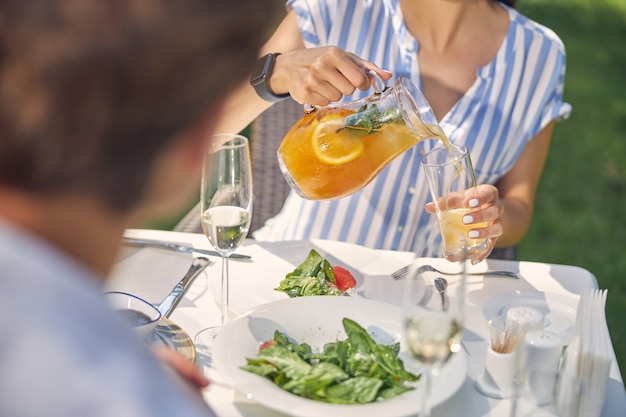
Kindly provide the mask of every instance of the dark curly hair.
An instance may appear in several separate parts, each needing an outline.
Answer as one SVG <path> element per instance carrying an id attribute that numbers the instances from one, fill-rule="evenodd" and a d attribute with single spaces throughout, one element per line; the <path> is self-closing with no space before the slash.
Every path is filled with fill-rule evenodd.
<path id="1" fill-rule="evenodd" d="M 0 4 L 0 186 L 40 193 L 86 192 L 98 195 L 104 204 L 115 210 L 126 210 L 138 202 L 156 157 L 168 146 L 175 135 L 205 114 L 227 91 L 246 78 L 256 58 L 264 36 L 284 14 L 283 0 L 2 0 Z"/>

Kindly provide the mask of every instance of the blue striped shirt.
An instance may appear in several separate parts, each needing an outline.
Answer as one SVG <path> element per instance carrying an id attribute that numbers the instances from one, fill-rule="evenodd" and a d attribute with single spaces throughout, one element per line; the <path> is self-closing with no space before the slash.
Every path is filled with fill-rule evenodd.
<path id="1" fill-rule="evenodd" d="M 439 123 L 452 142 L 469 147 L 478 184 L 494 184 L 513 167 L 528 141 L 553 120 L 568 116 L 571 110 L 569 104 L 563 102 L 563 89 L 565 70 L 565 49 L 557 35 L 547 28 L 525 17 L 513 9 L 503 5 L 508 11 L 510 18 L 508 33 L 492 61 L 477 71 L 477 77 L 473 84 Z M 423 208 L 430 199 L 427 183 L 421 165 L 421 154 L 439 143 L 435 141 L 425 141 L 397 157 L 364 189 L 350 196 L 338 200 L 313 201 L 302 199 L 292 192 L 280 213 L 254 234 L 255 239 L 275 241 L 318 238 L 351 242 L 369 247 L 416 252 L 425 256 L 441 256 L 440 236 L 435 217 L 425 212 Z M 417 57 L 419 45 L 407 29 L 398 0 L 288 0 L 287 5 L 296 11 L 302 36 L 307 47 L 336 45 L 393 72 L 395 77 L 406 76 L 421 88 L 419 63 Z M 346 101 L 366 96 L 374 91 L 356 93 Z"/>

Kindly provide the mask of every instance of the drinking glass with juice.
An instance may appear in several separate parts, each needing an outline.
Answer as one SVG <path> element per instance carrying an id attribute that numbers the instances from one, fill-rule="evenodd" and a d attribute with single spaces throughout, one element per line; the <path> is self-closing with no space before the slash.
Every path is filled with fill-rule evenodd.
<path id="1" fill-rule="evenodd" d="M 488 248 L 488 239 L 484 238 L 475 239 L 469 238 L 468 234 L 471 229 L 485 227 L 487 223 L 464 224 L 463 219 L 478 208 L 468 208 L 468 202 L 476 194 L 476 182 L 469 152 L 465 146 L 461 146 L 455 149 L 461 154 L 453 156 L 443 147 L 437 147 L 425 154 L 422 158 L 423 166 L 425 170 L 432 199 L 434 203 L 443 241 L 443 254 L 449 261 L 458 261 L 478 256 Z"/>

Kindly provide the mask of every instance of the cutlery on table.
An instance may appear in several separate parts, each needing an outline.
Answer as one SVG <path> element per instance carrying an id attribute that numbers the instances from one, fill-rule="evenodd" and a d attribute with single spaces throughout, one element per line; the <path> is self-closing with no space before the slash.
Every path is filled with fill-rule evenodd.
<path id="1" fill-rule="evenodd" d="M 447 280 L 446 279 L 441 277 L 437 277 L 434 281 L 435 286 L 439 293 L 441 297 L 441 306 L 443 311 L 447 311 L 447 299 L 446 292 L 448 284 Z"/>
<path id="2" fill-rule="evenodd" d="M 518 279 L 521 277 L 517 272 L 500 270 L 487 270 L 489 271 L 477 272 L 467 272 L 467 275 L 487 275 L 508 277 Z M 418 275 L 424 272 L 434 272 L 445 275 L 461 275 L 461 272 L 448 272 L 442 271 L 430 265 L 421 265 L 415 273 Z M 405 278 L 409 270 L 410 265 L 407 265 L 392 273 L 391 275 L 395 280 L 399 280 Z"/>
<path id="3" fill-rule="evenodd" d="M 222 256 L 216 251 L 197 248 L 189 245 L 172 242 L 148 239 L 143 239 L 124 237 L 123 244 L 128 246 L 145 247 L 151 247 L 169 249 L 182 252 L 193 253 L 197 253 L 219 257 Z M 252 258 L 248 255 L 234 253 L 230 255 L 230 259 L 247 260 Z"/>
<path id="4" fill-rule="evenodd" d="M 204 257 L 195 257 L 189 269 L 183 277 L 175 286 L 172 290 L 158 306 L 156 306 L 162 316 L 168 318 L 179 303 L 182 298 L 187 291 L 193 281 L 206 267 L 210 262 L 208 258 Z"/>

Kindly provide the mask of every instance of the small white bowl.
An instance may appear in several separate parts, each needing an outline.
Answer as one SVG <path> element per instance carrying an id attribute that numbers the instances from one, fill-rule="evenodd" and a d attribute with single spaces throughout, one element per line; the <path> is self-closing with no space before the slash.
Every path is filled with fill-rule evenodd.
<path id="1" fill-rule="evenodd" d="M 153 331 L 161 317 L 161 314 L 157 308 L 150 303 L 134 295 L 122 292 L 107 292 L 105 295 L 112 308 L 122 313 L 132 327 L 138 331 L 141 336 L 146 337 Z"/>

